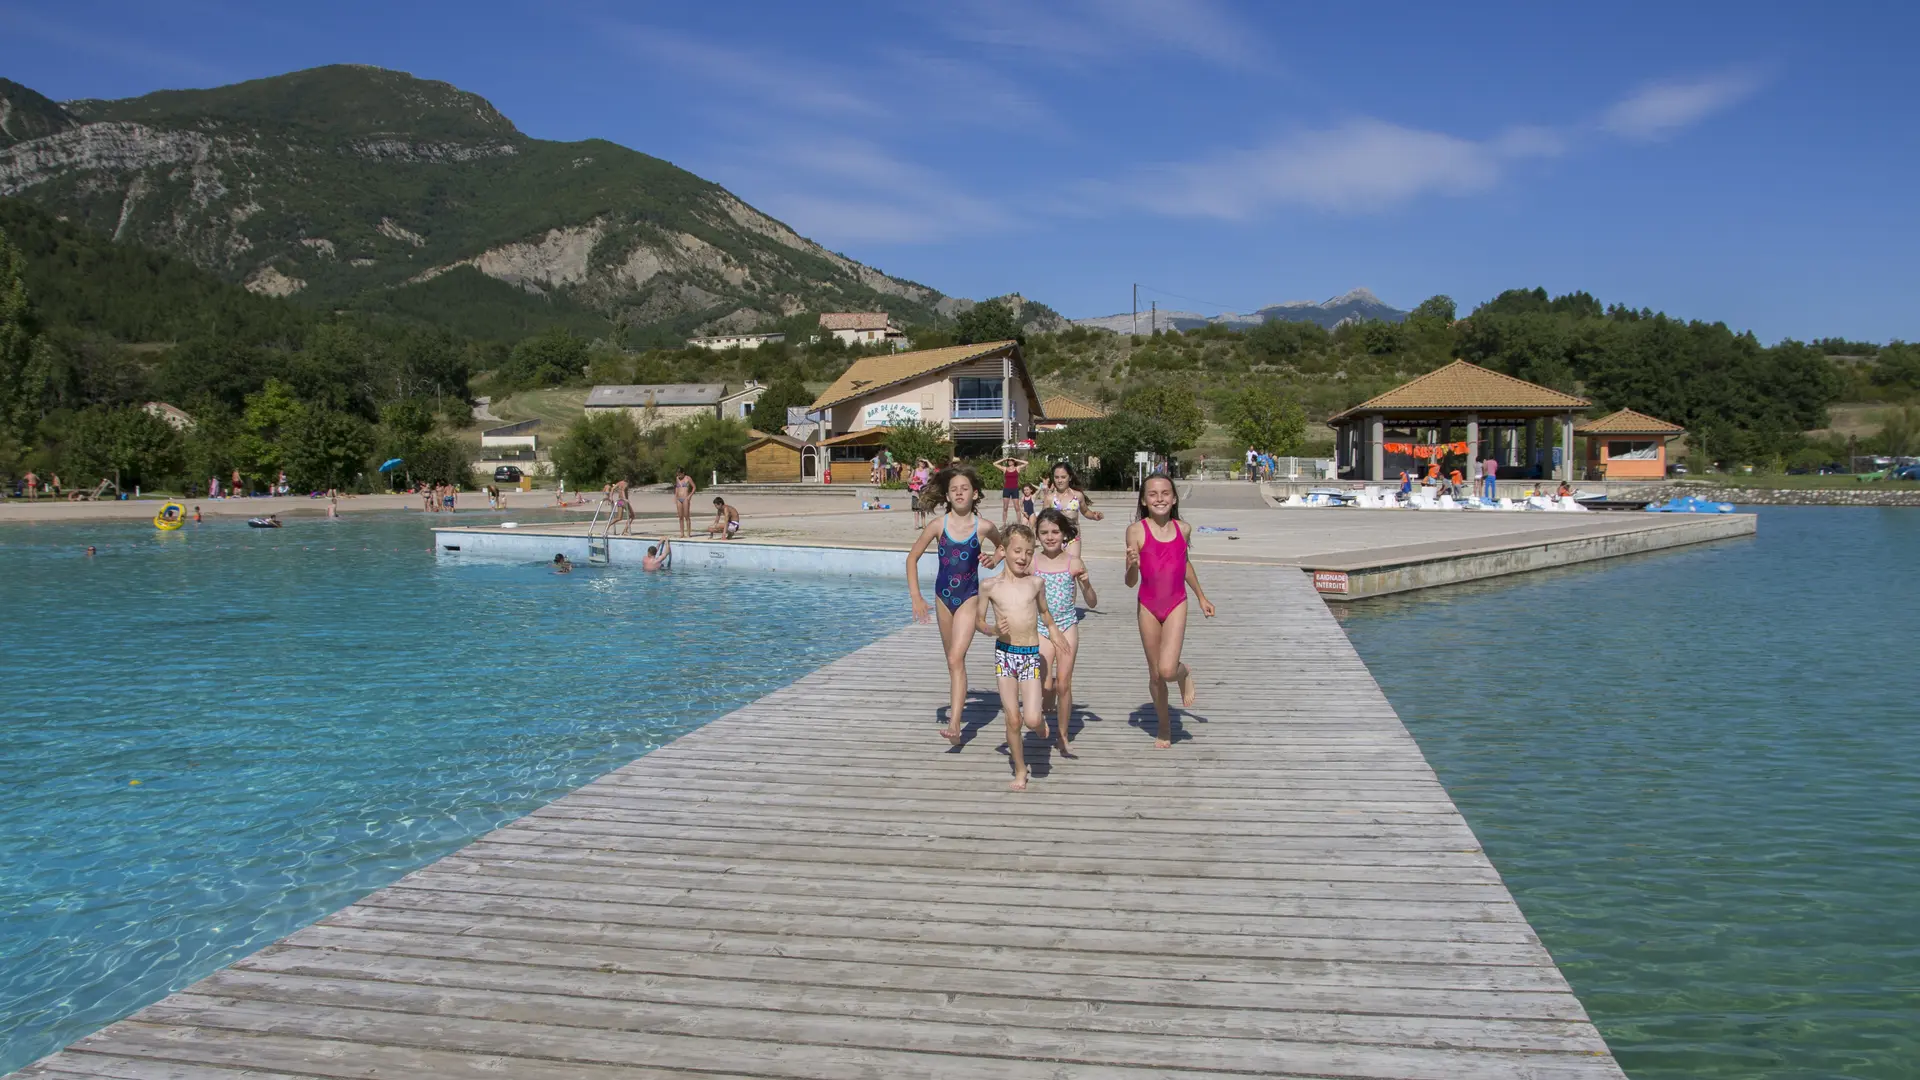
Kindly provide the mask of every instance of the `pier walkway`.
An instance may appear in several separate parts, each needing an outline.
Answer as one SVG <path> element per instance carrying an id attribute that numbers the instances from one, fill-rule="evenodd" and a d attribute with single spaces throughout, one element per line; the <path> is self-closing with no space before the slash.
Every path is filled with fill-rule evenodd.
<path id="1" fill-rule="evenodd" d="M 1108 609 L 1085 622 L 1073 760 L 1030 744 L 1031 789 L 1010 794 L 986 639 L 976 642 L 968 743 L 951 753 L 936 732 L 947 691 L 934 629 L 916 626 L 891 635 L 669 745 L 16 1074 L 41 1080 L 66 1078 L 509 1077 L 521 1080 L 640 1077 L 1135 1078 L 1230 1074 L 1389 1078 L 1618 1078 L 1623 1075 L 1416 746 L 1304 574 L 1271 567 L 1203 565 L 1220 618 L 1193 623 L 1194 656 L 1242 656 L 1242 665 L 1196 664 L 1200 697 L 1172 751 L 1156 751 L 1130 596 L 1112 562 L 1094 566 Z"/>

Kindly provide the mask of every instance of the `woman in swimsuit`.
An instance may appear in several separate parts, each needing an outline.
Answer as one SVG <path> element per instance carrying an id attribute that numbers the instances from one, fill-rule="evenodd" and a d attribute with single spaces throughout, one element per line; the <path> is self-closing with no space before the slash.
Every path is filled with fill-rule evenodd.
<path id="1" fill-rule="evenodd" d="M 1216 609 L 1206 597 L 1189 556 L 1191 526 L 1178 518 L 1177 493 L 1169 476 L 1158 471 L 1147 478 L 1138 497 L 1137 520 L 1128 527 L 1126 584 L 1138 587 L 1137 622 L 1149 669 L 1151 695 L 1159 723 L 1155 748 L 1170 748 L 1172 740 L 1168 685 L 1175 682 L 1180 688 L 1183 708 L 1192 709 L 1196 696 L 1191 670 L 1180 660 L 1188 616 L 1187 589 L 1191 587 L 1205 617 L 1212 618 Z"/>
<path id="2" fill-rule="evenodd" d="M 1034 521 L 1040 547 L 1033 564 L 1033 573 L 1040 578 L 1051 619 L 1061 632 L 1056 641 L 1042 623 L 1040 648 L 1043 665 L 1043 715 L 1051 701 L 1056 715 L 1057 744 L 1064 756 L 1072 756 L 1069 740 L 1073 706 L 1071 680 L 1078 643 L 1076 589 L 1083 594 L 1088 607 L 1097 607 L 1097 597 L 1084 562 L 1067 550 L 1067 545 L 1078 533 L 1062 512 L 1051 508 L 1041 511 Z"/>
<path id="3" fill-rule="evenodd" d="M 941 470 L 923 490 L 915 506 L 936 516 L 923 527 L 908 556 L 906 570 L 915 621 L 925 623 L 931 611 L 936 612 L 950 680 L 950 705 L 947 725 L 941 735 L 957 746 L 962 736 L 962 718 L 967 688 L 966 655 L 975 634 L 978 617 L 979 570 L 996 565 L 1002 541 L 999 528 L 978 518 L 975 512 L 981 489 L 976 474 L 964 468 Z M 919 559 L 937 541 L 938 569 L 936 590 L 939 606 L 930 610 L 919 584 Z M 995 545 L 995 555 L 982 557 L 982 535 Z"/>
<path id="4" fill-rule="evenodd" d="M 694 482 L 684 469 L 676 469 L 674 488 L 674 496 L 676 503 L 676 512 L 682 539 L 691 537 L 691 500 L 697 489 Z"/>
<path id="5" fill-rule="evenodd" d="M 1040 502 L 1046 507 L 1060 511 L 1076 529 L 1068 544 L 1069 551 L 1076 557 L 1081 556 L 1081 546 L 1078 531 L 1079 519 L 1083 516 L 1092 521 L 1103 521 L 1104 515 L 1093 508 L 1090 500 L 1082 489 L 1080 481 L 1070 463 L 1062 461 L 1051 466 L 1049 483 L 1041 492 Z"/>
<path id="6" fill-rule="evenodd" d="M 1015 522 L 1024 523 L 1024 519 L 1018 517 L 1020 493 L 1020 474 L 1028 464 L 1027 460 L 1014 457 L 1010 455 L 995 462 L 995 466 L 1002 470 L 1002 528 L 1007 527 L 1010 517 Z"/>

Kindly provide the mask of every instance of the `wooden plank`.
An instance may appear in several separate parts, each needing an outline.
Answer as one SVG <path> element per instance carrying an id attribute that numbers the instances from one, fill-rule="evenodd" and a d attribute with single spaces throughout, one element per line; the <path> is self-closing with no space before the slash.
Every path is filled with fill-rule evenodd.
<path id="1" fill-rule="evenodd" d="M 1084 621 L 1072 760 L 1028 740 L 1033 785 L 1011 794 L 986 641 L 970 657 L 969 741 L 955 751 L 935 736 L 947 702 L 935 634 L 923 626 L 897 632 L 641 758 L 30 1068 L 31 1077 L 449 1076 L 1125 1077 L 1243 1074 L 1396 1078 L 1619 1077 L 1623 1075 L 1413 741 L 1307 581 L 1294 570 L 1210 565 L 1205 572 L 1221 617 L 1191 626 L 1189 651 L 1202 695 L 1173 751 L 1151 749 L 1153 723 L 1130 609 L 1120 605 Z"/>

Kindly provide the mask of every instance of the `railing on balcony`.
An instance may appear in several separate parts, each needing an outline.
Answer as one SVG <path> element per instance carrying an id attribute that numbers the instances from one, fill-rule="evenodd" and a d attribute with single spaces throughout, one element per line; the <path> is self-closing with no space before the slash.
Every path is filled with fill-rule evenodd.
<path id="1" fill-rule="evenodd" d="M 1000 419 L 1003 414 L 1003 404 L 1000 397 L 953 398 L 951 420 Z"/>

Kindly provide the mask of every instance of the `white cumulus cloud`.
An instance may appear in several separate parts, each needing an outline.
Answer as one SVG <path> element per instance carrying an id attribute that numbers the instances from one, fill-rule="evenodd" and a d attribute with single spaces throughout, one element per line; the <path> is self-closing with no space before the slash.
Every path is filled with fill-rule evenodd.
<path id="1" fill-rule="evenodd" d="M 1507 163 L 1519 158 L 1551 156 L 1563 150 L 1559 137 L 1541 129 L 1514 129 L 1487 142 L 1365 118 L 1331 129 L 1297 132 L 1251 148 L 1228 151 L 1191 162 L 1165 164 L 1142 170 L 1118 192 L 1122 199 L 1168 215 L 1241 220 L 1278 205 L 1294 205 L 1354 214 L 1382 210 L 1427 193 L 1463 194 L 1484 190 L 1498 182 Z"/>
<path id="2" fill-rule="evenodd" d="M 1602 114 L 1601 125 L 1606 131 L 1625 138 L 1650 141 L 1663 139 L 1743 100 L 1759 89 L 1761 81 L 1757 75 L 1747 72 L 1729 72 L 1709 76 L 1659 81 L 1644 85 L 1637 92 L 1613 105 Z"/>

